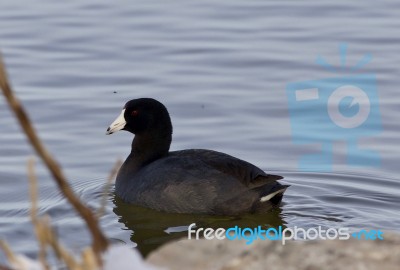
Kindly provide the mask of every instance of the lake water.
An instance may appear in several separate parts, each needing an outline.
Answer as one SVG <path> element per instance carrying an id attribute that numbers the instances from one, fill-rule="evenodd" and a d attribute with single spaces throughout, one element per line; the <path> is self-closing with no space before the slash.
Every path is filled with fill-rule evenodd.
<path id="1" fill-rule="evenodd" d="M 118 158 L 124 159 L 129 152 L 132 135 L 126 132 L 105 136 L 106 129 L 119 113 L 126 101 L 140 97 L 153 97 L 164 103 L 170 111 L 174 127 L 172 150 L 191 148 L 206 148 L 225 152 L 253 163 L 265 170 L 285 176 L 284 183 L 291 185 L 280 208 L 264 216 L 248 216 L 237 218 L 163 214 L 133 206 L 126 205 L 110 194 L 105 213 L 100 223 L 108 237 L 140 248 L 144 255 L 165 241 L 187 234 L 182 227 L 193 222 L 209 226 L 256 225 L 312 227 L 316 226 L 361 228 L 400 231 L 400 189 L 399 174 L 400 130 L 398 122 L 400 97 L 398 91 L 400 68 L 400 1 L 368 1 L 352 2 L 339 0 L 329 4 L 318 1 L 171 1 L 113 1 L 69 1 L 65 2 L 43 1 L 4 1 L 0 3 L 0 45 L 13 86 L 29 113 L 41 138 L 63 168 L 76 192 L 93 208 L 98 208 L 107 176 Z M 356 167 L 347 164 L 345 142 L 334 143 L 333 169 L 325 172 L 305 172 L 298 167 L 301 156 L 316 145 L 294 145 L 290 122 L 289 105 L 286 86 L 293 82 L 344 76 L 349 70 L 336 74 L 314 63 L 318 55 L 336 67 L 341 65 L 339 49 L 343 42 L 347 43 L 346 67 L 352 68 L 368 53 L 373 59 L 357 72 L 364 74 L 375 74 L 382 130 L 370 138 L 359 138 L 362 145 L 379 153 L 381 160 L 380 166 Z M 25 162 L 33 153 L 4 99 L 0 97 L 0 237 L 8 241 L 15 251 L 35 256 L 37 246 L 28 215 L 30 206 Z M 46 169 L 38 161 L 37 172 L 40 182 L 40 212 L 50 215 L 61 239 L 70 247 L 78 249 L 90 243 L 90 238 L 80 219 L 60 195 Z M 307 133 L 306 126 L 302 135 L 318 140 L 318 135 Z"/>

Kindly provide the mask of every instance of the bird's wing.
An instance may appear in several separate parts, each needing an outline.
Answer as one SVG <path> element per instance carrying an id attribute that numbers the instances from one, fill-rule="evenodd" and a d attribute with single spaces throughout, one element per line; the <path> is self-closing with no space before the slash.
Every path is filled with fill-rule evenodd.
<path id="1" fill-rule="evenodd" d="M 252 164 L 243 160 L 234 157 L 227 154 L 215 151 L 210 150 L 198 149 L 190 149 L 192 150 L 187 150 L 171 152 L 172 155 L 176 155 L 183 156 L 187 155 L 201 159 L 204 163 L 225 174 L 232 176 L 250 189 L 263 186 L 274 182 L 283 178 L 282 176 L 269 174 L 265 173 L 264 171 Z"/>

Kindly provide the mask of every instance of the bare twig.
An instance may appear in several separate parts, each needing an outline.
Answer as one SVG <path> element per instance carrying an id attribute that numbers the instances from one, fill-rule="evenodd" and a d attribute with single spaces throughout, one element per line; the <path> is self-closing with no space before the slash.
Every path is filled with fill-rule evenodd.
<path id="1" fill-rule="evenodd" d="M 14 253 L 11 249 L 6 242 L 0 239 L 0 247 L 4 252 L 7 258 L 8 262 L 14 265 L 18 265 L 18 261 L 15 254 Z"/>
<path id="2" fill-rule="evenodd" d="M 98 265 L 97 263 L 95 254 L 94 254 L 92 249 L 88 248 L 88 249 L 83 250 L 82 254 L 81 252 L 82 258 L 82 263 L 81 268 L 85 270 L 92 269 L 92 270 L 97 269 L 98 269 Z"/>
<path id="3" fill-rule="evenodd" d="M 0 270 L 14 270 L 12 269 L 2 265 L 0 265 Z"/>
<path id="4" fill-rule="evenodd" d="M 41 237 L 45 239 L 46 243 L 51 246 L 57 257 L 59 259 L 65 262 L 66 266 L 70 269 L 76 270 L 80 269 L 79 264 L 75 259 L 67 250 L 58 240 L 56 234 L 50 224 L 50 219 L 47 215 L 40 220 L 40 221 L 42 225 Z"/>
<path id="5" fill-rule="evenodd" d="M 42 235 L 42 230 L 43 226 L 38 219 L 38 208 L 37 181 L 35 172 L 34 167 L 34 160 L 32 156 L 28 161 L 28 175 L 30 186 L 31 207 L 30 214 L 32 222 L 34 226 L 36 236 L 39 243 L 39 259 L 46 270 L 50 269 L 49 265 L 46 259 L 47 255 L 46 250 L 46 239 Z"/>
<path id="6" fill-rule="evenodd" d="M 13 92 L 8 80 L 3 62 L 0 55 L 0 86 L 7 101 L 12 110 L 15 114 L 21 126 L 38 155 L 39 155 L 51 173 L 61 191 L 70 203 L 85 221 L 91 233 L 93 242 L 92 245 L 95 252 L 99 253 L 107 248 L 108 244 L 106 237 L 103 234 L 98 225 L 97 219 L 88 207 L 81 203 L 66 180 L 66 178 L 58 165 L 54 159 L 45 148 L 36 134 L 32 124 L 24 109 L 13 93 Z M 101 262 L 100 257 L 98 257 L 99 262 Z"/>
<path id="7" fill-rule="evenodd" d="M 122 160 L 118 159 L 116 163 L 112 169 L 106 183 L 104 187 L 103 192 L 100 203 L 100 206 L 98 210 L 97 211 L 97 217 L 99 217 L 99 218 L 105 213 L 105 209 L 107 201 L 107 196 L 110 190 L 110 188 L 114 179 L 117 174 L 119 169 L 122 165 Z"/>

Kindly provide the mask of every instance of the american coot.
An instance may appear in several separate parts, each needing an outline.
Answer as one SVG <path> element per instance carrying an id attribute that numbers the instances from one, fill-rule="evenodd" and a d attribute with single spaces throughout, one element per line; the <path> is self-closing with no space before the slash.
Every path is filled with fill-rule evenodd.
<path id="1" fill-rule="evenodd" d="M 226 154 L 210 150 L 194 149 L 175 151 L 169 151 L 172 138 L 172 126 L 169 114 L 165 106 L 156 100 L 149 98 L 140 98 L 127 102 L 121 113 L 107 130 L 106 134 L 111 134 L 123 129 L 134 134 L 131 151 L 118 173 L 115 188 L 116 195 L 126 202 L 162 211 L 176 213 L 190 213 L 222 215 L 235 215 L 265 211 L 280 203 L 284 192 L 288 186 L 279 184 L 276 180 L 283 179 L 281 176 L 268 174 L 252 164 Z"/>

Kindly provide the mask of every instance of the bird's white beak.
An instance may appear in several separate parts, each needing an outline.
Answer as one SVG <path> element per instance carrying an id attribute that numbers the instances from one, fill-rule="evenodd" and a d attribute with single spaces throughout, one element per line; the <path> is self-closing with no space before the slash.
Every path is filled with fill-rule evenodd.
<path id="1" fill-rule="evenodd" d="M 108 128 L 106 132 L 106 135 L 109 135 L 114 133 L 124 128 L 126 124 L 126 121 L 124 117 L 125 109 L 123 109 L 121 113 L 116 119 Z"/>

